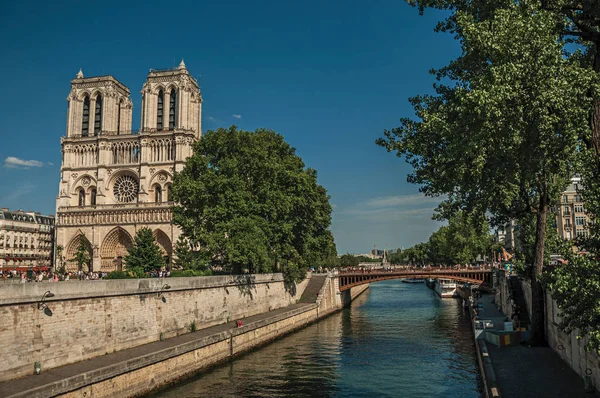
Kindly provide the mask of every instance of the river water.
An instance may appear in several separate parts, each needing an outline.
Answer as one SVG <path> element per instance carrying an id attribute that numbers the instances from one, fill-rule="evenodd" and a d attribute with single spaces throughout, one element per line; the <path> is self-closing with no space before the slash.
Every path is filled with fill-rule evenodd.
<path id="1" fill-rule="evenodd" d="M 355 300 L 351 307 L 226 363 L 152 396 L 165 398 L 236 397 L 457 397 L 463 398 L 481 397 L 481 386 L 468 316 L 462 309 L 458 299 L 441 299 L 423 284 L 406 284 L 397 280 L 373 283 L 369 290 Z"/>

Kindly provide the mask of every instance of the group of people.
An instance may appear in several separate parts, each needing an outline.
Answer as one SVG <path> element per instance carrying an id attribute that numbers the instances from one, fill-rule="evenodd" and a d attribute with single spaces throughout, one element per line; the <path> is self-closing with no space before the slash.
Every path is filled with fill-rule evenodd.
<path id="1" fill-rule="evenodd" d="M 101 279 L 106 276 L 107 273 L 103 272 L 86 272 L 82 271 L 74 272 L 69 272 L 62 274 L 51 271 L 40 271 L 28 270 L 24 271 L 20 270 L 0 270 L 0 279 L 8 280 L 13 279 L 21 280 L 21 282 L 36 282 L 49 281 L 53 282 L 73 280 L 94 280 Z"/>

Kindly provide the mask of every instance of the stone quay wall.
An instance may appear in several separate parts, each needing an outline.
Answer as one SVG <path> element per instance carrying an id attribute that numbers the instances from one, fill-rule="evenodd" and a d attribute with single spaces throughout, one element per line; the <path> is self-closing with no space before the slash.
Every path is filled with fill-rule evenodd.
<path id="1" fill-rule="evenodd" d="M 42 398 L 53 396 L 68 398 L 99 398 L 103 397 L 122 398 L 141 396 L 183 379 L 196 373 L 201 370 L 232 358 L 255 347 L 259 346 L 327 316 L 350 304 L 353 299 L 368 289 L 368 284 L 355 287 L 350 290 L 339 292 L 336 277 L 329 277 L 324 283 L 316 303 L 297 306 L 279 314 L 269 315 L 257 321 L 246 323 L 241 327 L 226 330 L 151 353 L 103 368 L 92 370 L 64 380 L 57 380 L 52 384 L 20 392 L 12 397 Z"/>
<path id="2" fill-rule="evenodd" d="M 194 327 L 200 329 L 257 314 L 294 304 L 302 294 L 309 279 L 291 289 L 286 289 L 282 274 L 152 279 L 136 279 L 0 284 L 0 382 L 32 374 L 34 362 L 40 362 L 42 367 L 47 369 L 81 361 L 98 356 L 187 333 Z M 48 291 L 54 295 L 40 304 L 43 294 Z M 44 305 L 52 312 L 44 311 Z"/>
<path id="3" fill-rule="evenodd" d="M 596 390 L 600 392 L 600 356 L 593 352 L 587 352 L 585 349 L 586 340 L 578 340 L 575 332 L 568 334 L 557 329 L 561 319 L 559 315 L 560 311 L 549 290 L 545 290 L 545 329 L 546 339 L 550 347 L 582 378 L 589 377 Z M 508 282 L 503 273 L 499 273 L 498 279 L 499 285 L 496 297 L 496 302 L 501 306 L 501 310 L 508 316 L 510 316 L 511 307 L 508 297 Z M 531 311 L 532 289 L 529 281 L 524 280 L 520 280 L 521 287 L 524 294 L 528 312 L 531 318 Z"/>

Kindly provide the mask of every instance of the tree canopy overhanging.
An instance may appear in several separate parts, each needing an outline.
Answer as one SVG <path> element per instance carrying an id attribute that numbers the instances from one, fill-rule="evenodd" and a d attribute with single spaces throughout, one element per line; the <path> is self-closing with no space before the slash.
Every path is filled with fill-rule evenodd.
<path id="1" fill-rule="evenodd" d="M 218 266 L 235 273 L 245 270 L 252 273 L 259 273 L 283 271 L 288 281 L 303 279 L 307 267 L 326 263 L 335 251 L 333 236 L 329 230 L 332 209 L 326 190 L 317 183 L 317 173 L 314 169 L 308 168 L 282 136 L 271 130 L 259 129 L 254 132 L 244 131 L 233 127 L 208 132 L 194 145 L 194 154 L 187 159 L 184 169 L 175 175 L 172 190 L 172 198 L 177 204 L 173 209 L 173 222 L 181 228 L 185 236 L 207 254 L 213 266 Z"/>
<path id="2" fill-rule="evenodd" d="M 589 94 L 597 76 L 589 64 L 586 49 L 566 55 L 564 33 L 568 21 L 552 10 L 544 8 L 538 1 L 409 1 L 421 7 L 447 8 L 452 11 L 449 18 L 439 24 L 437 29 L 452 32 L 461 43 L 462 54 L 447 66 L 433 72 L 441 82 L 435 85 L 435 94 L 411 98 L 417 119 L 403 118 L 400 127 L 385 132 L 378 144 L 405 157 L 414 170 L 407 180 L 420 185 L 425 194 L 435 196 L 445 194 L 449 197 L 438 209 L 447 218 L 459 210 L 482 214 L 491 214 L 493 223 L 533 215 L 536 219 L 535 252 L 531 276 L 533 293 L 532 333 L 534 342 L 541 343 L 543 339 L 543 299 L 539 280 L 543 269 L 547 218 L 551 207 L 566 187 L 570 177 L 579 169 L 585 139 L 590 137 L 589 117 L 593 102 Z"/>

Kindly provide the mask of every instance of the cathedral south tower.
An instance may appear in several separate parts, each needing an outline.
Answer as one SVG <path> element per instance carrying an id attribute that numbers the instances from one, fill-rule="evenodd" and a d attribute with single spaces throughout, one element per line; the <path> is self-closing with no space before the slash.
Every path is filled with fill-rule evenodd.
<path id="1" fill-rule="evenodd" d="M 183 61 L 176 69 L 150 70 L 142 90 L 141 129 L 132 132 L 132 103 L 129 89 L 112 76 L 84 77 L 81 70 L 71 82 L 71 90 L 68 96 L 67 135 L 61 139 L 62 153 L 61 175 L 57 200 L 56 242 L 63 247 L 68 269 L 75 270 L 77 265 L 72 259 L 83 238 L 91 259 L 88 270 L 108 272 L 122 269 L 124 258 L 137 230 L 143 227 L 150 227 L 169 265 L 172 257 L 173 245 L 181 231 L 171 223 L 171 203 L 169 195 L 173 174 L 183 168 L 186 158 L 191 155 L 193 143 L 201 137 L 201 94 L 197 81 L 190 75 Z"/>

